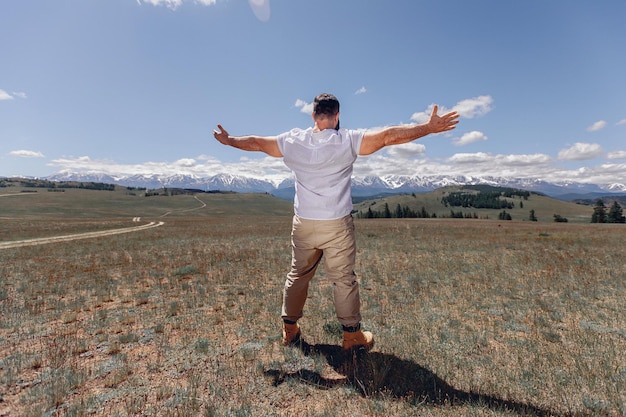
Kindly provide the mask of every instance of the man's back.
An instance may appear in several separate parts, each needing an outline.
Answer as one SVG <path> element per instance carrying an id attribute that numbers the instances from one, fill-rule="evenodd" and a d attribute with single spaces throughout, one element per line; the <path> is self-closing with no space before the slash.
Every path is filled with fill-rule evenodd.
<path id="1" fill-rule="evenodd" d="M 350 213 L 352 209 L 350 187 L 352 172 L 352 167 L 357 157 L 363 136 L 361 132 L 344 129 L 337 130 L 329 129 L 318 131 L 310 128 L 305 130 L 297 129 L 281 134 L 277 138 L 279 148 L 283 155 L 285 164 L 294 172 L 296 183 L 296 198 L 294 204 L 297 215 L 304 218 L 326 220 L 340 218 Z"/>

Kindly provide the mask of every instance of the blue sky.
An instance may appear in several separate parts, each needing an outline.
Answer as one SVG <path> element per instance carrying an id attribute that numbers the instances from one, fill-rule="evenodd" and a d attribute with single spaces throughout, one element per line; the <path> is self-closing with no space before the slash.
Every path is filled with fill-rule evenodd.
<path id="1" fill-rule="evenodd" d="M 310 127 L 310 104 L 317 93 L 332 92 L 341 100 L 341 126 L 358 129 L 375 129 L 389 125 L 421 122 L 433 104 L 461 112 L 459 128 L 358 159 L 354 175 L 492 175 L 605 184 L 626 182 L 626 3 L 622 0 L 587 1 L 421 0 L 377 0 L 5 0 L 0 3 L 0 176 L 46 176 L 62 171 L 125 174 L 191 174 L 201 177 L 227 172 L 279 180 L 289 175 L 281 160 L 225 147 L 213 139 L 212 130 L 219 122 L 232 134 L 276 135 L 293 127 Z"/>

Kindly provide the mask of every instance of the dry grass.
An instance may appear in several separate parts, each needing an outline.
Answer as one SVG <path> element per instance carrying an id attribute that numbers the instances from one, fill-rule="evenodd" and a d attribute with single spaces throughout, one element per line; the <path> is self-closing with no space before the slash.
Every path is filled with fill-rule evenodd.
<path id="1" fill-rule="evenodd" d="M 290 260 L 289 240 L 290 216 L 238 216 L 236 197 L 230 196 L 231 207 L 218 215 L 209 207 L 187 213 L 181 201 L 162 227 L 127 235 L 0 251 L 0 415 L 191 416 L 333 416 L 337 415 L 398 416 L 624 415 L 626 409 L 625 235 L 623 226 L 456 220 L 358 220 L 357 227 L 359 249 L 357 271 L 361 279 L 364 323 L 378 338 L 375 352 L 345 356 L 340 350 L 340 329 L 334 318 L 330 289 L 322 270 L 312 285 L 302 325 L 306 342 L 297 348 L 280 346 L 280 311 L 282 283 Z M 188 207 L 197 207 L 197 201 L 187 198 Z M 22 233 L 31 236 L 37 225 Z M 67 228 L 83 230 L 84 223 Z"/>

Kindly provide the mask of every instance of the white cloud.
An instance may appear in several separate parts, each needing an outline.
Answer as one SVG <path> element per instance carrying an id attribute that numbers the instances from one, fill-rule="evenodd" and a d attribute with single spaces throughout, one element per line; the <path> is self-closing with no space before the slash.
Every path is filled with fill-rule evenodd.
<path id="1" fill-rule="evenodd" d="M 626 178 L 624 174 L 626 171 L 626 164 L 602 164 L 595 167 L 584 167 L 574 170 L 566 171 L 562 173 L 565 181 L 574 181 L 593 184 L 610 184 L 618 182 L 626 183 Z"/>
<path id="2" fill-rule="evenodd" d="M 354 166 L 354 175 L 357 177 L 393 175 L 416 175 L 414 174 L 425 175 L 435 171 L 442 172 L 446 171 L 439 168 L 440 164 L 431 161 L 426 158 L 404 158 L 400 161 L 395 157 L 388 156 L 384 153 L 378 153 L 363 157 L 358 158 Z M 396 148 L 403 145 L 397 145 Z"/>
<path id="3" fill-rule="evenodd" d="M 206 161 L 206 163 L 217 163 L 217 164 L 221 163 L 219 160 L 212 156 L 201 154 L 203 155 L 199 155 L 196 159 L 203 161 Z"/>
<path id="4" fill-rule="evenodd" d="M 367 92 L 367 90 L 365 86 L 363 86 L 359 88 L 355 93 L 355 95 L 357 95 L 362 94 Z"/>
<path id="5" fill-rule="evenodd" d="M 481 141 L 485 141 L 489 138 L 482 132 L 478 131 L 472 131 L 464 134 L 459 138 L 453 140 L 453 144 L 457 146 L 462 146 L 473 143 Z"/>
<path id="6" fill-rule="evenodd" d="M 626 159 L 626 151 L 612 151 L 607 154 L 607 158 L 610 159 Z"/>
<path id="7" fill-rule="evenodd" d="M 379 154 L 357 159 L 354 169 L 354 174 L 360 177 L 372 175 L 440 176 L 438 175 L 475 177 L 482 176 L 521 178 L 538 178 L 553 179 L 557 182 L 568 177 L 571 173 L 558 171 L 553 165 L 554 159 L 544 154 L 494 154 L 482 152 L 476 153 L 458 153 L 442 161 L 425 158 L 405 159 L 398 163 L 398 159 Z"/>
<path id="8" fill-rule="evenodd" d="M 492 96 L 484 95 L 473 98 L 464 100 L 457 103 L 452 109 L 453 111 L 457 111 L 461 117 L 468 118 L 472 118 L 486 114 L 492 110 L 491 105 L 493 102 Z"/>
<path id="9" fill-rule="evenodd" d="M 5 100 L 11 100 L 14 98 L 10 94 L 5 91 L 1 89 L 0 90 L 0 101 Z"/>
<path id="10" fill-rule="evenodd" d="M 416 157 L 424 154 L 426 149 L 425 145 L 419 143 L 409 142 L 409 143 L 388 147 L 387 154 L 391 157 L 406 159 Z"/>
<path id="11" fill-rule="evenodd" d="M 141 1 L 141 2 L 146 4 L 150 4 L 154 6 L 165 6 L 173 10 L 177 8 L 182 4 L 182 0 L 138 0 L 138 2 Z"/>
<path id="12" fill-rule="evenodd" d="M 597 184 L 626 183 L 626 163 L 605 163 L 595 166 L 586 165 L 567 169 L 555 165 L 556 159 L 546 154 L 494 154 L 482 152 L 474 153 L 458 153 L 445 160 L 436 160 L 425 157 L 411 158 L 422 151 L 417 147 L 406 147 L 402 151 L 401 145 L 389 148 L 399 153 L 393 155 L 382 152 L 358 158 L 354 166 L 354 176 L 363 177 L 370 175 L 444 176 L 459 176 L 474 177 L 485 176 L 536 179 L 558 182 L 576 182 Z M 246 154 L 238 161 L 225 163 L 211 156 L 201 155 L 194 158 L 185 158 L 174 161 L 149 162 L 134 164 L 121 164 L 113 161 L 92 159 L 86 156 L 81 157 L 56 159 L 47 165 L 57 167 L 57 172 L 103 173 L 115 176 L 144 175 L 169 175 L 184 174 L 204 178 L 224 173 L 268 180 L 277 185 L 285 179 L 291 177 L 291 172 L 285 166 L 281 158 L 261 157 Z"/>
<path id="13" fill-rule="evenodd" d="M 598 131 L 602 129 L 607 125 L 606 121 L 602 120 L 601 120 L 594 123 L 586 129 L 590 132 Z"/>
<path id="14" fill-rule="evenodd" d="M 552 158 L 550 156 L 543 154 L 521 154 L 515 155 L 496 155 L 495 161 L 498 166 L 508 167 L 513 166 L 519 166 L 536 167 L 542 165 L 546 165 L 552 162 Z"/>
<path id="15" fill-rule="evenodd" d="M 626 119 L 623 119 L 618 122 L 617 123 L 616 125 L 626 125 Z"/>
<path id="16" fill-rule="evenodd" d="M 508 155 L 479 152 L 477 153 L 458 153 L 447 159 L 447 162 L 458 164 L 475 164 L 484 166 L 480 169 L 482 170 L 486 167 L 493 170 L 499 171 L 502 169 L 509 169 L 512 167 L 530 167 L 545 166 L 552 162 L 552 158 L 544 154 L 510 154 Z"/>
<path id="17" fill-rule="evenodd" d="M 196 165 L 196 161 L 194 159 L 190 158 L 184 158 L 176 161 L 175 164 L 176 164 L 182 167 L 192 167 Z"/>
<path id="18" fill-rule="evenodd" d="M 486 95 L 476 97 L 459 101 L 451 110 L 449 110 L 442 106 L 439 106 L 438 114 L 444 114 L 450 111 L 458 111 L 460 117 L 471 119 L 475 117 L 484 115 L 492 110 L 491 104 L 493 103 L 493 97 Z M 424 123 L 429 120 L 434 104 L 431 104 L 425 111 L 413 113 L 411 120 L 417 123 Z"/>
<path id="19" fill-rule="evenodd" d="M 145 4 L 150 4 L 154 6 L 164 6 L 172 10 L 175 10 L 183 4 L 183 0 L 137 0 L 138 5 Z M 214 5 L 217 0 L 193 0 L 192 3 L 199 4 L 207 6 Z M 184 0 L 188 2 L 190 1 Z"/>
<path id="20" fill-rule="evenodd" d="M 121 164 L 113 161 L 93 159 L 88 156 L 59 158 L 51 161 L 48 165 L 55 167 L 61 172 L 101 173 L 113 176 L 146 175 L 179 175 L 190 175 L 203 178 L 223 173 L 246 176 L 254 178 L 263 178 L 278 183 L 290 176 L 290 172 L 280 158 L 268 157 L 253 159 L 246 156 L 237 162 L 225 163 L 210 156 L 202 155 L 195 158 L 183 158 L 175 161 L 145 162 L 134 164 Z"/>
<path id="21" fill-rule="evenodd" d="M 561 150 L 558 154 L 558 159 L 563 160 L 586 160 L 596 158 L 601 156 L 604 154 L 604 150 L 602 149 L 601 145 L 594 143 L 580 143 L 575 143 L 575 144 L 569 148 Z"/>
<path id="22" fill-rule="evenodd" d="M 25 158 L 42 158 L 44 157 L 43 153 L 37 151 L 23 150 L 14 150 L 16 151 L 12 151 L 9 153 L 10 155 Z"/>
<path id="23" fill-rule="evenodd" d="M 410 119 L 415 122 L 421 124 L 421 123 L 425 123 L 429 121 L 430 115 L 432 111 L 432 106 L 430 106 L 430 110 L 427 110 L 423 112 L 419 112 L 413 113 L 413 114 Z"/>
<path id="24" fill-rule="evenodd" d="M 459 153 L 455 154 L 446 160 L 450 162 L 462 164 L 472 164 L 489 162 L 493 160 L 493 156 L 490 154 L 482 152 L 476 153 Z"/>
<path id="25" fill-rule="evenodd" d="M 264 22 L 269 21 L 271 12 L 270 9 L 270 0 L 248 0 L 249 5 L 251 8 L 255 16 L 259 21 Z M 210 0 L 200 0 L 204 5 L 209 4 Z"/>
<path id="26" fill-rule="evenodd" d="M 313 111 L 313 103 L 307 103 L 306 101 L 299 99 L 297 99 L 295 103 L 295 107 L 298 107 L 302 113 L 311 114 Z"/>

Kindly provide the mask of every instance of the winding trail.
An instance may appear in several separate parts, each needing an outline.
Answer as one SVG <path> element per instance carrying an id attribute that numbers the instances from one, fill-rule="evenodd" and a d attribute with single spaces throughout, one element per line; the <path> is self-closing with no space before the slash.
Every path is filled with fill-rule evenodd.
<path id="1" fill-rule="evenodd" d="M 20 240 L 16 241 L 0 242 L 0 250 L 4 249 L 39 245 L 53 243 L 64 242 L 76 240 L 107 236 L 126 233 L 135 232 L 152 228 L 159 227 L 165 224 L 165 223 L 161 221 L 159 222 L 152 222 L 143 225 L 103 231 L 82 233 L 51 237 Z"/>
<path id="2" fill-rule="evenodd" d="M 187 209 L 183 209 L 174 211 L 169 211 L 165 213 L 158 217 L 165 217 L 175 212 L 179 213 L 180 212 L 186 212 L 198 210 L 206 207 L 207 205 L 204 201 L 200 200 L 197 196 L 194 195 L 193 198 L 197 200 L 197 201 L 201 203 L 201 206 Z"/>
<path id="3" fill-rule="evenodd" d="M 162 226 L 166 222 L 161 221 L 157 222 L 152 222 L 142 225 L 103 231 L 91 232 L 41 238 L 36 238 L 14 241 L 0 242 L 0 250 L 5 249 L 39 245 L 53 243 L 64 242 L 82 239 L 95 238 L 120 234 L 140 231 Z M 192 208 L 172 211 L 168 211 L 159 217 L 165 217 L 175 212 L 188 212 L 204 208 L 208 205 L 196 196 L 192 196 L 202 205 Z M 22 194 L 0 194 L 0 197 L 8 197 Z M 132 222 L 139 222 L 142 217 L 134 217 Z"/>

